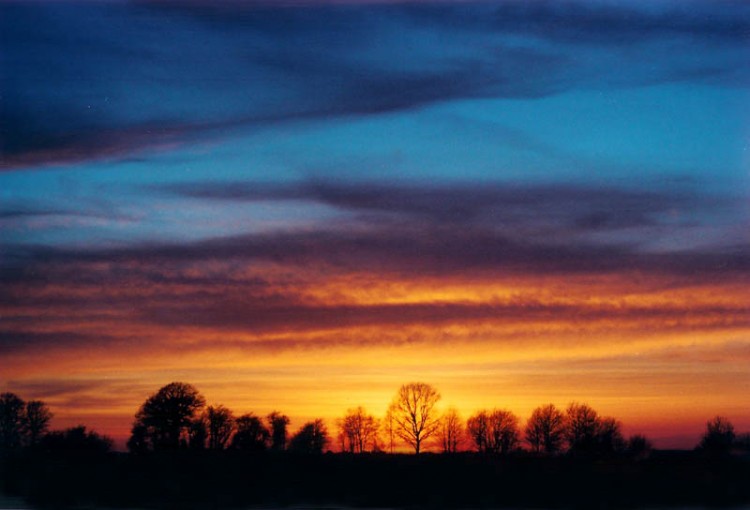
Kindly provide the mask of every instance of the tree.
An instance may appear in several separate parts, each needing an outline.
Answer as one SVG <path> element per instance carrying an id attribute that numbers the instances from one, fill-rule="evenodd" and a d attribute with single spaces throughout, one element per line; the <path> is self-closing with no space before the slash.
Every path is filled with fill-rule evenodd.
<path id="1" fill-rule="evenodd" d="M 205 400 L 195 387 L 189 384 L 180 382 L 173 382 L 163 387 L 145 401 L 136 415 L 129 444 L 133 446 L 137 451 L 142 448 L 157 450 L 170 449 L 177 449 L 183 443 L 187 443 L 191 426 L 194 422 L 196 415 L 205 404 Z"/>
<path id="2" fill-rule="evenodd" d="M 455 408 L 449 408 L 442 416 L 440 420 L 439 440 L 444 453 L 454 453 L 458 451 L 463 433 L 463 424 L 460 416 Z"/>
<path id="3" fill-rule="evenodd" d="M 203 415 L 193 420 L 188 429 L 188 447 L 193 450 L 205 450 L 208 437 L 208 428 L 207 421 Z"/>
<path id="4" fill-rule="evenodd" d="M 7 392 L 0 394 L 0 451 L 5 450 L 13 450 L 19 448 L 22 444 L 23 433 L 25 417 L 25 404 L 23 400 L 15 394 Z"/>
<path id="5" fill-rule="evenodd" d="M 136 454 L 141 454 L 146 452 L 150 449 L 148 428 L 142 423 L 136 420 L 131 430 L 131 435 L 127 442 L 127 447 L 130 452 Z"/>
<path id="6" fill-rule="evenodd" d="M 100 435 L 94 431 L 88 431 L 85 426 L 80 425 L 61 431 L 53 431 L 43 437 L 40 442 L 40 446 L 43 450 L 75 453 L 79 454 L 84 453 L 106 453 L 111 450 L 113 442 L 109 437 Z"/>
<path id="7" fill-rule="evenodd" d="M 510 411 L 504 410 L 495 410 L 491 416 L 491 423 L 493 431 L 493 440 L 495 451 L 502 454 L 506 454 L 516 449 L 518 445 L 520 436 L 519 423 L 518 417 Z"/>
<path id="8" fill-rule="evenodd" d="M 597 428 L 597 449 L 599 453 L 612 453 L 625 451 L 626 443 L 621 431 L 621 423 L 614 418 L 608 417 L 600 418 Z"/>
<path id="9" fill-rule="evenodd" d="M 415 449 L 415 454 L 419 454 L 424 441 L 435 434 L 438 430 L 440 423 L 435 408 L 436 403 L 440 400 L 440 395 L 430 384 L 420 383 L 410 383 L 401 386 L 390 407 L 393 417 L 395 434 Z"/>
<path id="10" fill-rule="evenodd" d="M 750 433 L 744 433 L 737 435 L 735 439 L 734 446 L 739 450 L 747 452 L 750 452 Z"/>
<path id="11" fill-rule="evenodd" d="M 230 447 L 234 449 L 246 451 L 262 451 L 266 449 L 269 441 L 270 435 L 269 431 L 263 424 L 260 418 L 250 413 L 238 417 L 235 421 L 236 431 L 232 439 Z"/>
<path id="12" fill-rule="evenodd" d="M 385 435 L 389 450 L 390 453 L 393 453 L 395 440 L 395 427 L 396 425 L 393 412 L 393 409 L 389 408 L 386 413 L 385 417 L 383 421 L 383 431 Z"/>
<path id="13" fill-rule="evenodd" d="M 698 448 L 715 453 L 726 453 L 731 449 L 734 442 L 735 436 L 734 425 L 725 417 L 721 416 L 717 416 L 706 423 L 706 431 L 702 437 Z"/>
<path id="14" fill-rule="evenodd" d="M 297 453 L 314 454 L 321 454 L 329 441 L 328 431 L 322 419 L 317 419 L 313 421 L 305 423 L 297 433 L 290 440 L 289 450 Z"/>
<path id="15" fill-rule="evenodd" d="M 343 419 L 339 420 L 338 424 L 339 428 L 339 440 L 343 451 L 347 451 L 351 453 L 362 453 L 371 450 L 377 449 L 377 437 L 379 426 L 378 420 L 373 416 L 369 414 L 360 406 L 355 409 L 349 409 Z"/>
<path id="16" fill-rule="evenodd" d="M 208 439 L 208 445 L 210 450 L 223 450 L 230 438 L 235 426 L 232 411 L 223 406 L 219 405 L 217 406 L 209 406 L 204 415 L 205 422 L 207 423 Z"/>
<path id="17" fill-rule="evenodd" d="M 507 453 L 515 449 L 519 441 L 520 434 L 518 424 L 518 419 L 511 411 L 495 409 L 491 411 L 481 410 L 467 420 L 467 431 L 477 450 L 482 453 Z"/>
<path id="18" fill-rule="evenodd" d="M 488 445 L 490 432 L 489 417 L 487 411 L 480 411 L 471 416 L 467 421 L 467 435 L 479 453 L 484 453 L 488 452 Z"/>
<path id="19" fill-rule="evenodd" d="M 626 449 L 629 455 L 636 458 L 644 458 L 648 456 L 653 448 L 650 440 L 645 435 L 635 434 L 628 439 Z"/>
<path id="20" fill-rule="evenodd" d="M 275 451 L 282 451 L 286 448 L 287 438 L 287 428 L 290 421 L 288 417 L 276 411 L 272 411 L 267 417 L 271 434 L 271 449 Z"/>
<path id="21" fill-rule="evenodd" d="M 45 403 L 39 400 L 33 400 L 27 402 L 25 406 L 23 430 L 26 441 L 29 446 L 34 446 L 38 443 L 42 436 L 48 429 L 50 420 L 52 419 L 53 415 L 47 407 Z"/>
<path id="22" fill-rule="evenodd" d="M 526 425 L 525 432 L 525 437 L 533 452 L 542 453 L 553 454 L 559 451 L 562 447 L 565 431 L 565 418 L 562 412 L 552 404 L 535 408 Z"/>
<path id="23" fill-rule="evenodd" d="M 573 452 L 592 452 L 596 450 L 597 446 L 599 426 L 599 418 L 597 412 L 586 404 L 579 404 L 574 402 L 570 404 L 566 411 L 566 430 L 565 434 L 569 449 Z"/>

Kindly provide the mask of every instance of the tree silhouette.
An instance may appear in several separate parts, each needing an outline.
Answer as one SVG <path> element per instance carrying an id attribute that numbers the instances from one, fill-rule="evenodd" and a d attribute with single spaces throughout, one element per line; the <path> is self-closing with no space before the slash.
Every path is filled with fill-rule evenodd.
<path id="1" fill-rule="evenodd" d="M 246 451 L 262 451 L 266 449 L 270 438 L 270 434 L 267 428 L 263 424 L 260 418 L 250 413 L 238 417 L 235 421 L 236 431 L 232 439 L 230 447 L 234 449 Z"/>
<path id="2" fill-rule="evenodd" d="M 440 421 L 439 438 L 443 453 L 454 453 L 458 451 L 460 442 L 463 435 L 463 424 L 460 416 L 455 408 L 450 408 L 441 416 Z"/>
<path id="3" fill-rule="evenodd" d="M 489 417 L 487 411 L 479 411 L 470 417 L 467 421 L 467 434 L 478 452 L 483 453 L 488 452 L 488 447 L 490 430 Z"/>
<path id="4" fill-rule="evenodd" d="M 644 458 L 648 456 L 653 447 L 650 440 L 645 435 L 635 434 L 628 439 L 626 449 L 629 455 L 636 458 Z"/>
<path id="5" fill-rule="evenodd" d="M 495 409 L 491 411 L 481 410 L 467 420 L 467 431 L 477 450 L 482 453 L 507 453 L 515 449 L 518 444 L 520 435 L 518 424 L 518 419 L 511 411 Z"/>
<path id="6" fill-rule="evenodd" d="M 206 410 L 204 417 L 207 425 L 208 437 L 208 445 L 210 450 L 223 450 L 230 438 L 235 426 L 234 417 L 230 409 L 220 405 L 215 406 L 209 406 Z"/>
<path id="7" fill-rule="evenodd" d="M 525 437 L 533 452 L 542 453 L 553 454 L 559 451 L 562 447 L 565 431 L 565 415 L 552 404 L 549 404 L 536 408 L 533 412 L 526 425 L 525 432 Z"/>
<path id="8" fill-rule="evenodd" d="M 388 444 L 388 452 L 393 453 L 394 449 L 395 439 L 396 431 L 395 433 L 396 422 L 395 422 L 393 409 L 389 407 L 384 418 L 382 423 L 383 433 L 385 434 L 385 438 Z"/>
<path id="9" fill-rule="evenodd" d="M 410 383 L 401 386 L 390 407 L 394 423 L 394 433 L 415 449 L 415 455 L 420 453 L 423 442 L 437 432 L 440 424 L 435 407 L 440 398 L 439 394 L 430 384 L 420 383 Z"/>
<path id="10" fill-rule="evenodd" d="M 600 418 L 597 428 L 597 450 L 601 453 L 612 453 L 624 451 L 627 446 L 621 431 L 621 423 L 614 418 L 608 417 Z"/>
<path id="11" fill-rule="evenodd" d="M 737 435 L 734 442 L 734 446 L 739 450 L 747 452 L 750 452 L 750 433 L 744 433 Z"/>
<path id="12" fill-rule="evenodd" d="M 136 415 L 129 443 L 137 450 L 144 448 L 157 450 L 170 449 L 176 449 L 183 443 L 187 443 L 191 426 L 194 422 L 196 413 L 205 405 L 205 401 L 196 388 L 187 383 L 173 382 L 163 387 L 145 401 Z"/>
<path id="13" fill-rule="evenodd" d="M 131 435 L 127 442 L 127 448 L 131 453 L 140 454 L 147 452 L 150 448 L 149 433 L 148 428 L 142 423 L 136 420 L 131 430 Z"/>
<path id="14" fill-rule="evenodd" d="M 272 411 L 267 417 L 271 434 L 271 449 L 275 451 L 281 451 L 285 450 L 287 441 L 287 428 L 290 421 L 288 417 L 276 411 Z"/>
<path id="15" fill-rule="evenodd" d="M 25 417 L 25 404 L 23 400 L 15 394 L 7 392 L 0 394 L 0 450 L 13 450 L 18 448 L 22 445 Z"/>
<path id="16" fill-rule="evenodd" d="M 88 431 L 85 426 L 80 425 L 61 431 L 54 431 L 49 433 L 42 438 L 40 442 L 40 447 L 45 450 L 80 454 L 81 453 L 105 453 L 111 450 L 113 442 L 109 437 L 101 435 L 93 431 Z"/>
<path id="17" fill-rule="evenodd" d="M 26 442 L 30 446 L 36 446 L 43 435 L 48 429 L 50 420 L 52 419 L 53 415 L 47 407 L 45 403 L 39 400 L 34 400 L 26 402 L 24 416 L 23 430 Z"/>
<path id="18" fill-rule="evenodd" d="M 208 437 L 208 428 L 207 421 L 203 415 L 201 415 L 190 424 L 188 430 L 188 445 L 191 450 L 205 450 Z"/>
<path id="19" fill-rule="evenodd" d="M 572 452 L 594 452 L 597 448 L 599 422 L 599 418 L 597 412 L 589 406 L 585 404 L 579 404 L 574 402 L 570 404 L 566 411 L 566 438 L 569 448 Z"/>
<path id="20" fill-rule="evenodd" d="M 371 451 L 377 449 L 377 437 L 379 426 L 378 420 L 373 416 L 369 414 L 361 407 L 354 409 L 349 409 L 343 419 L 339 420 L 339 439 L 342 450 L 352 453 L 362 453 L 370 449 Z"/>
<path id="21" fill-rule="evenodd" d="M 322 419 L 317 419 L 313 421 L 305 423 L 297 433 L 290 440 L 289 450 L 297 453 L 314 454 L 321 454 L 329 441 L 328 431 Z"/>
<path id="22" fill-rule="evenodd" d="M 702 437 L 698 447 L 704 450 L 715 453 L 726 453 L 731 449 L 735 438 L 735 434 L 734 427 L 730 421 L 725 417 L 721 416 L 717 416 L 706 423 L 706 431 Z"/>

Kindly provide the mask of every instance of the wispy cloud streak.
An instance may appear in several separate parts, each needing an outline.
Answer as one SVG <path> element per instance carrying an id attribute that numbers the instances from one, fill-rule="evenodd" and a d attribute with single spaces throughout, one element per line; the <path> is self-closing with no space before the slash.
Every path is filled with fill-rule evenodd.
<path id="1" fill-rule="evenodd" d="M 3 110 L 2 169 L 98 159 L 119 159 L 146 150 L 163 150 L 222 136 L 241 125 L 259 128 L 281 122 L 342 116 L 361 116 L 406 110 L 444 101 L 472 98 L 535 98 L 578 89 L 639 86 L 668 81 L 703 81 L 734 86 L 748 83 L 747 53 L 742 51 L 750 22 L 750 13 L 743 2 L 724 2 L 719 10 L 709 2 L 695 1 L 689 6 L 664 2 L 657 8 L 621 3 L 508 1 L 480 3 L 400 3 L 339 5 L 323 3 L 302 8 L 232 2 L 147 2 L 85 3 L 5 2 L 1 5 L 4 40 Z M 677 52 L 669 42 L 677 38 L 683 44 Z"/>

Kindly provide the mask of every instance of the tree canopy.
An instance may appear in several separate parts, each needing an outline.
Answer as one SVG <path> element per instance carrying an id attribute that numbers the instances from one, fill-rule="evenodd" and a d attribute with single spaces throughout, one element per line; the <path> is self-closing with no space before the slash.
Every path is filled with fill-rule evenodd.
<path id="1" fill-rule="evenodd" d="M 322 454 L 329 441 L 329 437 L 327 429 L 322 419 L 316 419 L 316 420 L 305 423 L 297 433 L 290 440 L 289 450 L 296 453 L 313 454 Z"/>
<path id="2" fill-rule="evenodd" d="M 161 388 L 146 400 L 137 413 L 128 447 L 133 451 L 148 449 L 158 450 L 167 449 L 177 449 L 182 443 L 187 444 L 191 426 L 194 421 L 196 414 L 205 406 L 205 400 L 195 387 L 189 384 L 180 382 L 173 382 Z"/>
<path id="3" fill-rule="evenodd" d="M 26 402 L 14 393 L 7 392 L 0 394 L 0 450 L 12 450 L 27 446 L 35 446 L 47 431 L 53 415 L 45 403 L 39 400 L 33 400 Z"/>

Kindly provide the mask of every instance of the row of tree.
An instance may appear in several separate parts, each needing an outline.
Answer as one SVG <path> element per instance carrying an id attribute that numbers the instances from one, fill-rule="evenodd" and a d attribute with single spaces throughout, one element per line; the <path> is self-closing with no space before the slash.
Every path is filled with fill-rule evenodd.
<path id="1" fill-rule="evenodd" d="M 36 445 L 48 430 L 49 423 L 53 416 L 45 403 L 39 400 L 31 400 L 26 402 L 15 394 L 7 392 L 0 394 L 0 448 L 7 450 Z"/>
<path id="2" fill-rule="evenodd" d="M 434 409 L 441 395 L 433 388 L 425 383 L 413 383 L 402 386 L 388 410 L 383 426 L 392 451 L 394 436 L 412 447 L 416 453 L 420 452 L 425 441 L 432 439 L 444 452 L 453 453 L 465 448 L 468 440 L 471 449 L 486 454 L 506 454 L 520 448 L 524 439 L 530 450 L 536 453 L 555 454 L 566 449 L 572 452 L 611 453 L 629 448 L 634 451 L 644 451 L 650 448 L 648 440 L 638 434 L 626 442 L 621 431 L 621 423 L 613 418 L 599 416 L 593 408 L 585 404 L 571 403 L 564 413 L 551 404 L 535 408 L 522 433 L 519 418 L 511 411 L 503 409 L 481 410 L 472 415 L 464 423 L 457 411 L 451 407 L 440 416 Z M 363 413 L 362 408 L 351 410 L 342 421 L 340 438 L 342 449 L 353 452 L 363 451 L 361 443 L 353 444 L 351 438 L 369 437 L 372 450 L 377 448 L 377 420 Z M 365 434 L 357 432 L 358 424 L 365 424 Z"/>
<path id="3" fill-rule="evenodd" d="M 510 411 L 502 409 L 480 410 L 464 421 L 453 407 L 439 415 L 436 407 L 441 395 L 429 384 L 412 383 L 401 386 L 382 421 L 359 407 L 348 410 L 345 416 L 337 421 L 339 451 L 353 453 L 392 451 L 400 444 L 408 445 L 418 455 L 427 444 L 448 453 L 471 449 L 484 454 L 505 454 L 522 448 L 524 441 L 530 451 L 539 454 L 556 454 L 562 452 L 608 454 L 625 451 L 638 454 L 647 452 L 651 447 L 649 440 L 640 434 L 624 439 L 619 421 L 610 417 L 603 417 L 587 404 L 572 403 L 563 411 L 549 403 L 534 410 L 522 429 L 519 418 Z M 250 413 L 235 417 L 231 410 L 221 405 L 207 405 L 204 397 L 190 384 L 174 382 L 161 388 L 144 402 L 137 412 L 127 446 L 132 453 L 187 448 L 198 450 L 287 451 L 306 453 L 320 453 L 330 446 L 332 442 L 323 419 L 310 420 L 291 436 L 288 432 L 289 418 L 280 412 L 273 412 L 263 418 Z M 0 451 L 31 447 L 60 450 L 108 451 L 112 445 L 111 440 L 81 426 L 61 431 L 47 432 L 52 414 L 42 400 L 25 401 L 13 393 L 2 393 L 0 397 Z M 726 418 L 717 417 L 710 421 L 698 447 L 709 451 L 727 451 L 733 448 L 750 449 L 750 434 L 736 435 L 733 426 Z"/>
<path id="4" fill-rule="evenodd" d="M 337 421 L 338 432 L 337 439 L 340 451 L 354 453 L 392 451 L 400 444 L 405 444 L 419 454 L 427 444 L 448 453 L 469 449 L 486 454 L 505 454 L 521 448 L 524 442 L 533 453 L 550 455 L 566 451 L 572 453 L 609 454 L 626 451 L 636 454 L 646 453 L 651 447 L 649 440 L 640 434 L 625 439 L 620 422 L 614 418 L 601 416 L 587 404 L 572 403 L 563 411 L 551 404 L 535 408 L 522 430 L 519 419 L 513 412 L 502 409 L 480 410 L 464 421 L 453 407 L 440 415 L 436 409 L 441 395 L 430 384 L 410 383 L 401 386 L 381 421 L 361 407 L 348 410 L 345 416 Z M 137 413 L 128 447 L 133 452 L 182 448 L 221 450 L 227 448 L 249 451 L 282 450 L 310 453 L 323 452 L 332 442 L 323 420 L 319 419 L 306 423 L 287 441 L 289 417 L 275 411 L 263 419 L 251 413 L 236 417 L 224 405 L 206 406 L 205 400 L 192 385 L 176 382 L 164 387 L 147 399 Z M 731 423 L 719 417 L 709 422 L 700 447 L 713 450 L 728 450 L 738 444 Z"/>
<path id="5" fill-rule="evenodd" d="M 322 418 L 305 424 L 292 436 L 288 437 L 289 418 L 282 413 L 272 412 L 266 418 L 266 423 L 259 417 L 251 413 L 235 417 L 231 410 L 221 405 L 206 406 L 205 398 L 190 384 L 175 382 L 163 387 L 147 399 L 137 412 L 127 447 L 133 453 L 161 450 L 171 450 L 180 448 L 220 450 L 228 448 L 247 451 L 260 451 L 268 449 L 276 451 L 289 450 L 308 453 L 322 452 L 329 441 L 328 431 Z"/>
<path id="6" fill-rule="evenodd" d="M 80 425 L 59 431 L 49 431 L 49 425 L 53 415 L 46 404 L 40 400 L 25 401 L 13 393 L 7 392 L 0 394 L 0 453 L 22 449 L 39 449 L 47 451 L 88 452 L 107 452 L 112 448 L 113 442 L 110 438 L 89 430 L 84 426 Z"/>

